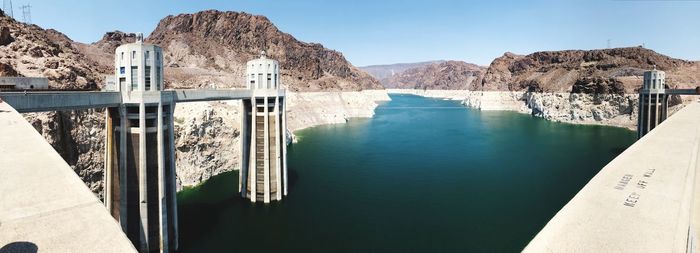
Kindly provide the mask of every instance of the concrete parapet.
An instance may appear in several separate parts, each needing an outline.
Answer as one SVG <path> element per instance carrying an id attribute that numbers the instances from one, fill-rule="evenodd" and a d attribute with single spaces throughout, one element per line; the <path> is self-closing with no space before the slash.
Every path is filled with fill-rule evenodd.
<path id="1" fill-rule="evenodd" d="M 41 252 L 137 252 L 115 220 L 111 217 L 102 204 L 61 157 L 27 121 L 15 110 L 6 103 L 0 102 L 0 144 L 10 143 L 13 145 L 0 145 L 0 250 L 16 245 L 22 249 L 33 248 Z"/>
<path id="2" fill-rule="evenodd" d="M 693 221 L 699 218 L 696 198 L 700 195 L 696 193 L 696 176 L 700 143 L 700 104 L 696 103 L 687 106 L 662 123 L 630 147 L 607 165 L 566 205 L 558 212 L 526 247 L 524 252 L 683 252 L 697 245 L 696 235 L 699 222 Z"/>

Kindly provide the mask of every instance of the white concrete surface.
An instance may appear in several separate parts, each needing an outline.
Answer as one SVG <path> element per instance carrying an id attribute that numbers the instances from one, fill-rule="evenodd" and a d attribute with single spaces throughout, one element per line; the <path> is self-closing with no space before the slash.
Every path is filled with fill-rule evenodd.
<path id="1" fill-rule="evenodd" d="M 698 219 L 697 209 L 694 208 L 694 196 L 700 196 L 696 192 L 696 173 L 698 165 L 698 148 L 700 144 L 700 104 L 694 103 L 679 111 L 625 151 L 606 166 L 566 205 L 547 224 L 527 246 L 523 252 L 685 252 L 696 245 L 697 223 L 692 219 Z"/>
<path id="2" fill-rule="evenodd" d="M 117 223 L 109 214 L 102 204 L 61 157 L 21 115 L 6 103 L 0 101 L 0 251 L 19 242 L 29 248 L 35 247 L 40 252 L 137 252 Z"/>

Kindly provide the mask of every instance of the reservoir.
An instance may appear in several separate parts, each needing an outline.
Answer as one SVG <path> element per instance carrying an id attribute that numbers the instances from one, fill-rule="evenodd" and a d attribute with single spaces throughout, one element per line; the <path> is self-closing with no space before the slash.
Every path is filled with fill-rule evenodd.
<path id="1" fill-rule="evenodd" d="M 514 112 L 482 111 L 465 108 L 456 101 L 426 98 L 409 95 L 391 95 L 392 101 L 379 106 L 373 119 L 350 119 L 347 124 L 327 125 L 297 131 L 299 142 L 289 146 L 288 157 L 290 188 L 288 196 L 281 202 L 268 204 L 252 203 L 237 196 L 238 171 L 219 175 L 196 187 L 178 193 L 179 210 L 180 252 L 510 252 L 519 252 L 554 215 L 605 165 L 635 141 L 636 133 L 622 128 L 577 125 L 553 122 Z"/>

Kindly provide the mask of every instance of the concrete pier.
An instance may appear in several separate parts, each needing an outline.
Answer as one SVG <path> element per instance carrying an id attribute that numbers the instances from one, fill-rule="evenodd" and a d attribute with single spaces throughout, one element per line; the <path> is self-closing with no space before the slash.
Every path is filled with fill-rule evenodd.
<path id="1" fill-rule="evenodd" d="M 168 252 L 177 250 L 178 239 L 177 222 L 177 212 L 174 157 L 175 153 L 173 137 L 173 112 L 175 104 L 172 94 L 166 94 L 159 90 L 163 87 L 162 72 L 162 51 L 158 46 L 145 44 L 140 40 L 135 43 L 120 46 L 116 51 L 115 64 L 117 71 L 114 76 L 118 85 L 114 87 L 121 97 L 121 102 L 118 107 L 108 107 L 106 111 L 105 164 L 105 184 L 106 198 L 105 205 L 115 219 L 119 221 L 123 230 L 140 252 Z"/>
<path id="2" fill-rule="evenodd" d="M 134 244 L 139 246 L 142 252 L 162 249 L 165 253 L 177 243 L 177 233 L 176 194 L 174 156 L 172 104 L 143 104 L 131 106 L 126 105 L 122 108 L 107 108 L 106 135 L 105 192 L 105 203 L 112 216 L 121 223 L 122 227 Z"/>
<path id="3" fill-rule="evenodd" d="M 285 97 L 279 81 L 279 62 L 266 58 L 264 51 L 261 58 L 247 62 L 247 88 L 252 91 L 251 98 L 243 100 L 243 112 L 241 121 L 243 134 L 241 144 L 242 167 L 240 174 L 239 189 L 242 197 L 247 198 L 254 202 L 262 202 L 267 203 L 280 200 L 287 192 L 286 143 Z"/>
<path id="4" fill-rule="evenodd" d="M 654 70 L 645 72 L 644 74 L 643 85 L 639 95 L 638 125 L 638 138 L 640 138 L 647 134 L 668 117 L 668 102 L 669 96 L 666 92 L 665 83 L 665 72 L 654 69 Z"/>

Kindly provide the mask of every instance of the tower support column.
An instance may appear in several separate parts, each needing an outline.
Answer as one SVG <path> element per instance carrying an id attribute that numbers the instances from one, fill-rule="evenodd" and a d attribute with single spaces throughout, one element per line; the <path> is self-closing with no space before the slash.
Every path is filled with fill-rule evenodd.
<path id="1" fill-rule="evenodd" d="M 264 197 L 264 203 L 269 203 L 270 201 L 270 157 L 269 128 L 270 130 L 269 123 L 269 103 L 268 98 L 269 97 L 265 96 L 263 101 L 264 101 L 263 105 L 264 107 L 263 111 L 264 129 L 264 150 L 263 148 L 264 156 L 264 179 L 263 183 L 264 187 L 263 191 Z"/>
<path id="2" fill-rule="evenodd" d="M 140 247 L 142 252 L 146 252 L 149 250 L 148 215 L 148 207 L 147 163 L 146 159 L 147 153 L 146 136 L 147 132 L 146 121 L 146 110 L 145 103 L 142 101 L 139 105 L 139 134 L 138 132 L 139 138 L 138 151 L 139 155 L 138 160 L 138 170 L 139 174 L 138 178 L 139 200 L 140 222 Z"/>
<path id="3" fill-rule="evenodd" d="M 166 186 L 165 163 L 165 156 L 164 154 L 165 150 L 163 122 L 163 106 L 162 102 L 159 102 L 157 108 L 157 118 L 156 122 L 157 134 L 157 145 L 158 181 L 158 191 L 159 223 L 160 223 L 159 230 L 160 241 L 159 246 L 162 252 L 169 252 L 168 231 L 168 208 L 166 198 L 166 191 L 165 184 Z"/>
<path id="4" fill-rule="evenodd" d="M 275 158 L 275 180 L 276 184 L 275 186 L 276 192 L 275 200 L 282 200 L 282 187 L 281 166 L 281 161 L 280 163 L 281 155 L 281 145 L 285 145 L 280 139 L 281 134 L 280 133 L 281 124 L 280 119 L 280 99 L 276 95 L 274 103 L 274 132 Z"/>

